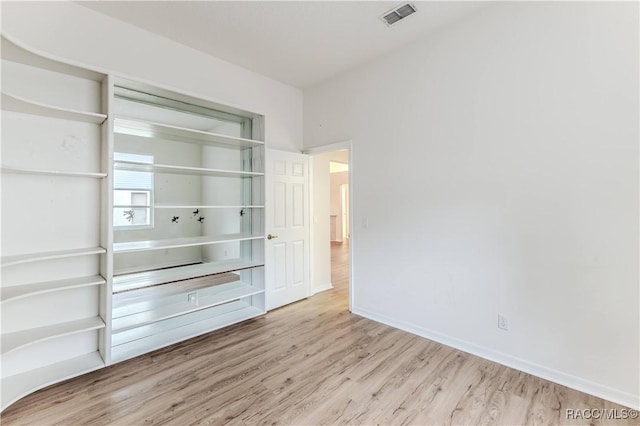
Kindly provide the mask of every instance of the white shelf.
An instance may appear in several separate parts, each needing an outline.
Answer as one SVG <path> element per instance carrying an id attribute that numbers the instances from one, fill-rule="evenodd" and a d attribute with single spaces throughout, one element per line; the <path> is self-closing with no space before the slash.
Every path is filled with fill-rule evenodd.
<path id="1" fill-rule="evenodd" d="M 170 165 L 142 163 L 125 161 L 118 161 L 114 163 L 114 168 L 117 170 L 134 171 L 160 173 L 165 173 L 189 175 L 211 176 L 222 177 L 249 177 L 264 176 L 265 173 L 240 171 L 233 171 L 217 169 L 213 169 L 193 167 L 175 166 Z"/>
<path id="2" fill-rule="evenodd" d="M 113 170 L 150 173 L 163 177 L 167 192 L 164 203 L 151 206 L 159 214 L 182 208 L 181 216 L 191 216 L 193 211 L 215 213 L 215 227 L 205 225 L 197 237 L 191 231 L 162 222 L 175 238 L 170 238 L 162 227 L 155 235 L 139 236 L 114 232 L 113 253 L 117 267 L 112 283 L 110 338 L 111 360 L 118 362 L 264 313 L 264 211 L 251 209 L 264 209 L 264 144 L 262 116 L 231 111 L 227 112 L 238 117 L 219 116 L 208 109 L 218 110 L 218 106 L 199 99 L 150 87 L 142 87 L 132 82 L 124 81 L 116 89 L 115 114 L 110 114 L 113 118 L 115 143 L 124 149 L 131 144 L 153 144 L 159 164 L 149 164 L 132 157 L 113 162 Z M 230 120 L 252 128 L 256 140 L 217 134 L 216 122 Z M 195 193 L 185 193 L 183 202 L 174 197 L 189 183 L 179 176 L 205 177 L 212 176 L 219 184 L 226 177 L 231 185 L 206 185 L 201 188 L 190 187 Z M 197 147 L 224 147 L 217 153 L 206 149 L 205 155 L 216 156 L 216 164 L 187 160 L 178 165 L 172 158 L 186 149 L 196 155 L 200 152 Z M 193 264 L 187 265 L 182 252 L 174 249 L 209 246 L 215 250 L 189 252 Z M 231 260 L 219 261 L 224 247 L 219 244 L 230 244 L 235 253 L 239 247 L 241 255 L 235 254 Z M 199 263 L 200 256 L 215 258 L 214 262 Z M 189 302 L 187 294 L 197 293 L 197 303 Z M 225 229 L 235 229 L 236 234 L 223 234 Z M 223 198 L 228 201 L 227 205 L 215 204 Z M 153 251 L 162 255 L 160 260 L 151 255 Z M 243 208 L 248 217 L 239 217 Z M 134 253 L 145 253 L 141 259 Z"/>
<path id="3" fill-rule="evenodd" d="M 87 178 L 94 178 L 101 179 L 107 177 L 107 173 L 93 172 L 77 172 L 73 171 L 51 170 L 34 169 L 26 168 L 19 168 L 2 166 L 1 169 L 2 173 L 19 174 L 39 175 L 54 176 L 70 177 Z"/>
<path id="4" fill-rule="evenodd" d="M 105 364 L 98 351 L 39 368 L 11 376 L 2 379 L 2 411 L 14 402 L 32 392 L 58 382 L 84 374 L 104 367 Z"/>
<path id="5" fill-rule="evenodd" d="M 116 117 L 113 130 L 117 133 L 149 138 L 169 139 L 181 142 L 195 143 L 205 145 L 226 147 L 227 148 L 247 148 L 259 146 L 263 146 L 265 142 L 249 139 L 229 136 L 203 131 L 165 124 L 157 123 L 150 121 Z"/>
<path id="6" fill-rule="evenodd" d="M 58 107 L 28 100 L 17 96 L 6 93 L 2 93 L 2 109 L 16 112 L 43 116 L 47 117 L 91 123 L 96 124 L 101 124 L 107 119 L 106 115 L 98 113 L 80 111 Z"/>
<path id="7" fill-rule="evenodd" d="M 5 302 L 19 299 L 31 296 L 53 292 L 77 288 L 99 285 L 106 284 L 105 279 L 99 275 L 84 277 L 52 281 L 4 287 L 0 289 L 0 301 Z"/>
<path id="8" fill-rule="evenodd" d="M 263 209 L 265 205 L 181 205 L 159 204 L 155 204 L 154 207 L 156 209 Z"/>
<path id="9" fill-rule="evenodd" d="M 4 354 L 22 347 L 39 342 L 55 338 L 78 333 L 102 328 L 106 327 L 104 321 L 99 317 L 89 318 L 40 327 L 9 333 L 5 333 L 1 335 L 1 353 Z"/>
<path id="10" fill-rule="evenodd" d="M 212 287 L 219 292 L 241 285 L 241 277 L 238 273 L 229 272 L 223 274 L 209 275 L 161 284 L 113 294 L 112 304 L 114 317 L 119 317 L 153 309 L 160 306 L 176 303 L 175 295 L 181 298 L 186 294 L 206 289 Z"/>
<path id="11" fill-rule="evenodd" d="M 112 359 L 117 362 L 145 353 L 209 332 L 243 321 L 265 314 L 265 311 L 253 306 L 242 304 L 241 308 L 211 317 L 207 310 L 203 310 L 187 315 L 175 318 L 171 321 L 184 318 L 184 323 L 176 323 L 173 328 L 169 328 L 163 331 L 156 332 L 150 335 L 130 336 L 130 341 L 117 345 L 112 348 Z"/>
<path id="12" fill-rule="evenodd" d="M 96 247 L 92 248 L 88 248 L 68 250 L 36 253 L 19 255 L 3 256 L 0 260 L 0 264 L 2 267 L 26 263 L 58 259 L 106 253 L 105 249 L 101 247 Z"/>
<path id="13" fill-rule="evenodd" d="M 31 392 L 69 378 L 104 367 L 110 344 L 104 318 L 110 319 L 110 295 L 106 294 L 111 272 L 111 257 L 102 245 L 109 228 L 101 219 L 109 210 L 108 160 L 112 155 L 112 121 L 105 113 L 112 110 L 112 80 L 107 75 L 49 59 L 15 44 L 2 35 L 2 65 L 3 77 L 0 98 L 2 114 L 13 117 L 6 139 L 7 157 L 0 166 L 4 189 L 12 205 L 5 204 L 7 217 L 22 219 L 26 227 L 13 225 L 12 232 L 3 233 L 1 266 L 4 280 L 0 289 L 0 307 L 3 311 L 0 350 L 3 376 L 0 384 L 2 409 Z M 67 228 L 85 236 L 85 241 L 74 245 Z M 42 215 L 57 218 L 50 223 L 36 223 Z M 27 197 L 40 202 L 19 199 L 24 190 L 30 191 Z M 77 147 L 67 146 L 65 139 L 75 138 Z M 77 210 L 82 217 L 74 217 Z"/>
<path id="14" fill-rule="evenodd" d="M 244 241 L 251 240 L 262 239 L 265 237 L 261 235 L 256 236 L 249 234 L 230 234 L 221 236 L 210 236 L 188 237 L 162 240 L 142 241 L 117 243 L 113 244 L 113 252 L 116 254 L 133 252 L 158 250 L 174 248 L 189 247 L 230 242 Z"/>
<path id="15" fill-rule="evenodd" d="M 254 295 L 264 293 L 264 289 L 260 289 L 246 284 L 241 283 L 238 287 L 223 291 L 219 293 L 200 297 L 196 305 L 187 301 L 176 303 L 159 307 L 155 309 L 142 312 L 138 312 L 117 318 L 113 317 L 112 328 L 114 334 L 163 320 L 191 313 Z M 126 312 L 126 309 L 122 309 L 118 312 Z"/>
<path id="16" fill-rule="evenodd" d="M 117 276 L 113 277 L 113 292 L 115 293 L 143 288 L 165 283 L 229 272 L 231 272 L 263 266 L 263 262 L 236 260 L 229 261 L 212 262 L 169 268 Z"/>
<path id="17" fill-rule="evenodd" d="M 105 79 L 106 75 L 102 73 L 87 69 L 83 66 L 81 67 L 43 56 L 39 53 L 33 52 L 16 43 L 3 34 L 1 43 L 2 56 L 2 60 L 23 64 L 53 72 L 60 73 L 98 82 L 102 82 Z"/>

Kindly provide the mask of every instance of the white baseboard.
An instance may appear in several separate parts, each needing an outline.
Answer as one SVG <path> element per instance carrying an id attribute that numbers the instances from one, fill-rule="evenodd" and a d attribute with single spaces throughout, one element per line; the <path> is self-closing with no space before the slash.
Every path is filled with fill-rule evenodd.
<path id="1" fill-rule="evenodd" d="M 333 289 L 333 286 L 331 282 L 328 283 L 316 285 L 313 286 L 313 294 L 315 294 L 332 289 Z"/>
<path id="2" fill-rule="evenodd" d="M 538 377 L 630 408 L 640 410 L 640 395 L 636 395 L 622 391 L 576 376 L 536 364 L 526 360 L 458 339 L 412 324 L 399 321 L 381 314 L 354 306 L 353 313 L 364 317 L 402 330 L 483 358 Z"/>

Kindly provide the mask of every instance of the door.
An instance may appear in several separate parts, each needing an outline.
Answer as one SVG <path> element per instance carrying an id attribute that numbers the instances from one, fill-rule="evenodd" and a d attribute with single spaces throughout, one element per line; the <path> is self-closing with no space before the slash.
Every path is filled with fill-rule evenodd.
<path id="1" fill-rule="evenodd" d="M 267 311 L 310 296 L 310 265 L 309 186 L 309 155 L 273 150 L 266 150 L 266 162 L 265 185 L 266 189 L 265 206 L 265 218 L 267 238 L 265 246 L 266 302 Z"/>

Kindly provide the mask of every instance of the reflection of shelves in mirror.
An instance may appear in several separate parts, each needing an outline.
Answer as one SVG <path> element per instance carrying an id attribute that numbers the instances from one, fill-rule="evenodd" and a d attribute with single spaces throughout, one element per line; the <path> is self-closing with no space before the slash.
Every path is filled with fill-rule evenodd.
<path id="1" fill-rule="evenodd" d="M 116 276 L 113 279 L 113 293 L 129 291 L 142 288 L 154 286 L 160 284 L 217 274 L 232 272 L 263 266 L 264 262 L 246 261 L 236 259 L 229 261 L 209 262 L 142 272 Z"/>
<path id="2" fill-rule="evenodd" d="M 107 119 L 106 115 L 98 113 L 81 111 L 54 106 L 32 101 L 13 95 L 6 93 L 2 93 L 2 109 L 4 110 L 42 116 L 53 118 L 78 121 L 96 124 L 101 124 Z"/>
<path id="3" fill-rule="evenodd" d="M 144 234 L 124 233 L 117 228 L 113 234 L 114 272 L 111 303 L 112 310 L 111 361 L 116 362 L 179 342 L 265 313 L 264 256 L 264 164 L 263 117 L 203 100 L 124 80 L 116 89 L 114 125 L 116 153 L 112 167 L 116 173 L 135 172 L 151 175 L 160 183 L 154 190 L 154 199 L 165 203 L 148 205 L 154 212 L 157 232 Z M 124 154 L 132 152 L 153 152 L 153 160 Z M 132 208 L 124 196 L 115 208 Z M 170 224 L 171 213 L 175 222 L 180 218 L 180 227 Z M 205 223 L 202 227 L 195 224 L 196 220 Z M 185 225 L 186 216 L 193 220 Z M 215 132 L 244 136 L 229 136 Z"/>
<path id="4" fill-rule="evenodd" d="M 145 287 L 119 292 L 114 294 L 112 305 L 114 309 L 141 303 L 147 308 L 157 298 L 164 298 L 168 297 L 200 290 L 210 287 L 219 286 L 230 283 L 241 281 L 241 278 L 239 274 L 229 272 L 225 273 L 184 279 L 179 281 L 167 282 L 149 287 Z M 139 311 L 150 309 L 137 309 Z"/>
<path id="5" fill-rule="evenodd" d="M 262 176 L 265 174 L 258 172 L 236 171 L 213 169 L 194 167 L 174 166 L 170 165 L 141 163 L 125 161 L 118 161 L 114 163 L 114 168 L 117 170 L 145 172 L 191 175 L 211 176 L 222 177 L 251 177 Z"/>
<path id="6" fill-rule="evenodd" d="M 2 378 L 2 410 L 20 398 L 36 390 L 64 380 L 84 374 L 104 367 L 105 364 L 98 351 L 66 360 L 50 365 L 38 368 L 14 375 Z"/>
<path id="7" fill-rule="evenodd" d="M 52 260 L 64 258 L 83 256 L 106 253 L 105 249 L 101 247 L 95 247 L 93 248 L 88 248 L 68 250 L 44 252 L 18 255 L 4 256 L 0 259 L 0 265 L 4 267 L 7 266 L 33 262 Z"/>
<path id="8" fill-rule="evenodd" d="M 255 240 L 265 238 L 261 235 L 241 234 L 231 234 L 220 236 L 209 236 L 189 237 L 159 240 L 113 243 L 113 250 L 114 254 L 123 253 L 158 250 L 174 248 L 189 247 L 222 243 Z"/>
<path id="9" fill-rule="evenodd" d="M 91 286 L 106 284 L 105 279 L 99 275 L 84 277 L 28 284 L 18 285 L 7 287 L 3 287 L 0 292 L 0 301 L 5 302 L 31 296 L 59 291 Z"/>
<path id="10" fill-rule="evenodd" d="M 39 342 L 55 338 L 78 333 L 104 328 L 106 323 L 99 317 L 88 318 L 51 325 L 2 334 L 1 338 L 2 348 L 2 355 L 13 350 Z"/>
<path id="11" fill-rule="evenodd" d="M 179 316 L 202 310 L 237 300 L 254 295 L 264 293 L 264 289 L 260 289 L 237 281 L 238 286 L 234 288 L 226 289 L 217 293 L 199 297 L 197 304 L 185 301 L 157 307 L 141 312 L 135 312 L 138 308 L 134 305 L 129 309 L 125 307 L 114 309 L 112 327 L 114 334 Z"/>
<path id="12" fill-rule="evenodd" d="M 88 178 L 92 178 L 101 179 L 107 177 L 107 173 L 91 172 L 77 172 L 73 171 L 51 170 L 32 169 L 26 168 L 19 168 L 2 166 L 0 169 L 2 173 L 15 174 L 41 175 L 50 176 Z"/>
<path id="13" fill-rule="evenodd" d="M 155 204 L 154 207 L 156 209 L 263 209 L 265 205 L 181 205 L 159 204 Z"/>
<path id="14" fill-rule="evenodd" d="M 115 133 L 130 135 L 148 138 L 154 138 L 174 140 L 178 142 L 185 142 L 213 146 L 241 149 L 265 145 L 262 141 L 230 136 L 176 126 L 151 122 L 152 121 L 138 120 L 117 117 L 115 120 L 114 129 Z"/>
<path id="15" fill-rule="evenodd" d="M 265 314 L 264 310 L 241 301 L 236 301 L 183 315 L 113 335 L 112 359 L 116 362 L 179 342 L 198 335 Z M 217 310 L 216 314 L 212 316 L 210 310 Z"/>

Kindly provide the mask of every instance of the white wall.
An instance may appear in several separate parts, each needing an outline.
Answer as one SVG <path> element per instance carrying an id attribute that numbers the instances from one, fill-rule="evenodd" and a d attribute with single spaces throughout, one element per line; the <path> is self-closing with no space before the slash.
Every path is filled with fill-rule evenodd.
<path id="1" fill-rule="evenodd" d="M 353 181 L 354 312 L 373 318 L 591 393 L 639 408 L 639 389 L 638 158 L 638 3 L 535 2 L 496 4 L 430 37 L 304 92 L 305 148 L 351 138 L 357 166 Z M 497 330 L 497 313 L 510 316 L 511 332 Z M 361 227 L 365 217 L 370 226 Z"/>
<path id="2" fill-rule="evenodd" d="M 299 151 L 302 145 L 302 94 L 300 90 L 239 67 L 125 23 L 70 2 L 2 2 L 2 32 L 32 48 L 92 67 L 97 67 L 105 71 L 110 71 L 170 87 L 225 104 L 265 115 L 266 121 L 265 135 L 269 148 L 293 151 Z"/>
<path id="3" fill-rule="evenodd" d="M 329 163 L 332 159 L 333 153 L 324 153 L 312 156 L 313 166 L 313 186 L 312 190 L 313 216 L 312 230 L 313 240 L 313 249 L 312 256 L 313 268 L 312 272 L 313 290 L 315 292 L 321 291 L 332 287 L 331 278 L 331 259 L 329 218 L 330 220 L 330 182 Z"/>
<path id="4" fill-rule="evenodd" d="M 349 174 L 349 171 L 339 172 L 330 173 L 330 215 L 336 215 L 335 233 L 336 241 L 342 241 L 342 208 L 341 185 L 349 183 Z M 334 233 L 332 229 L 330 233 Z"/>

